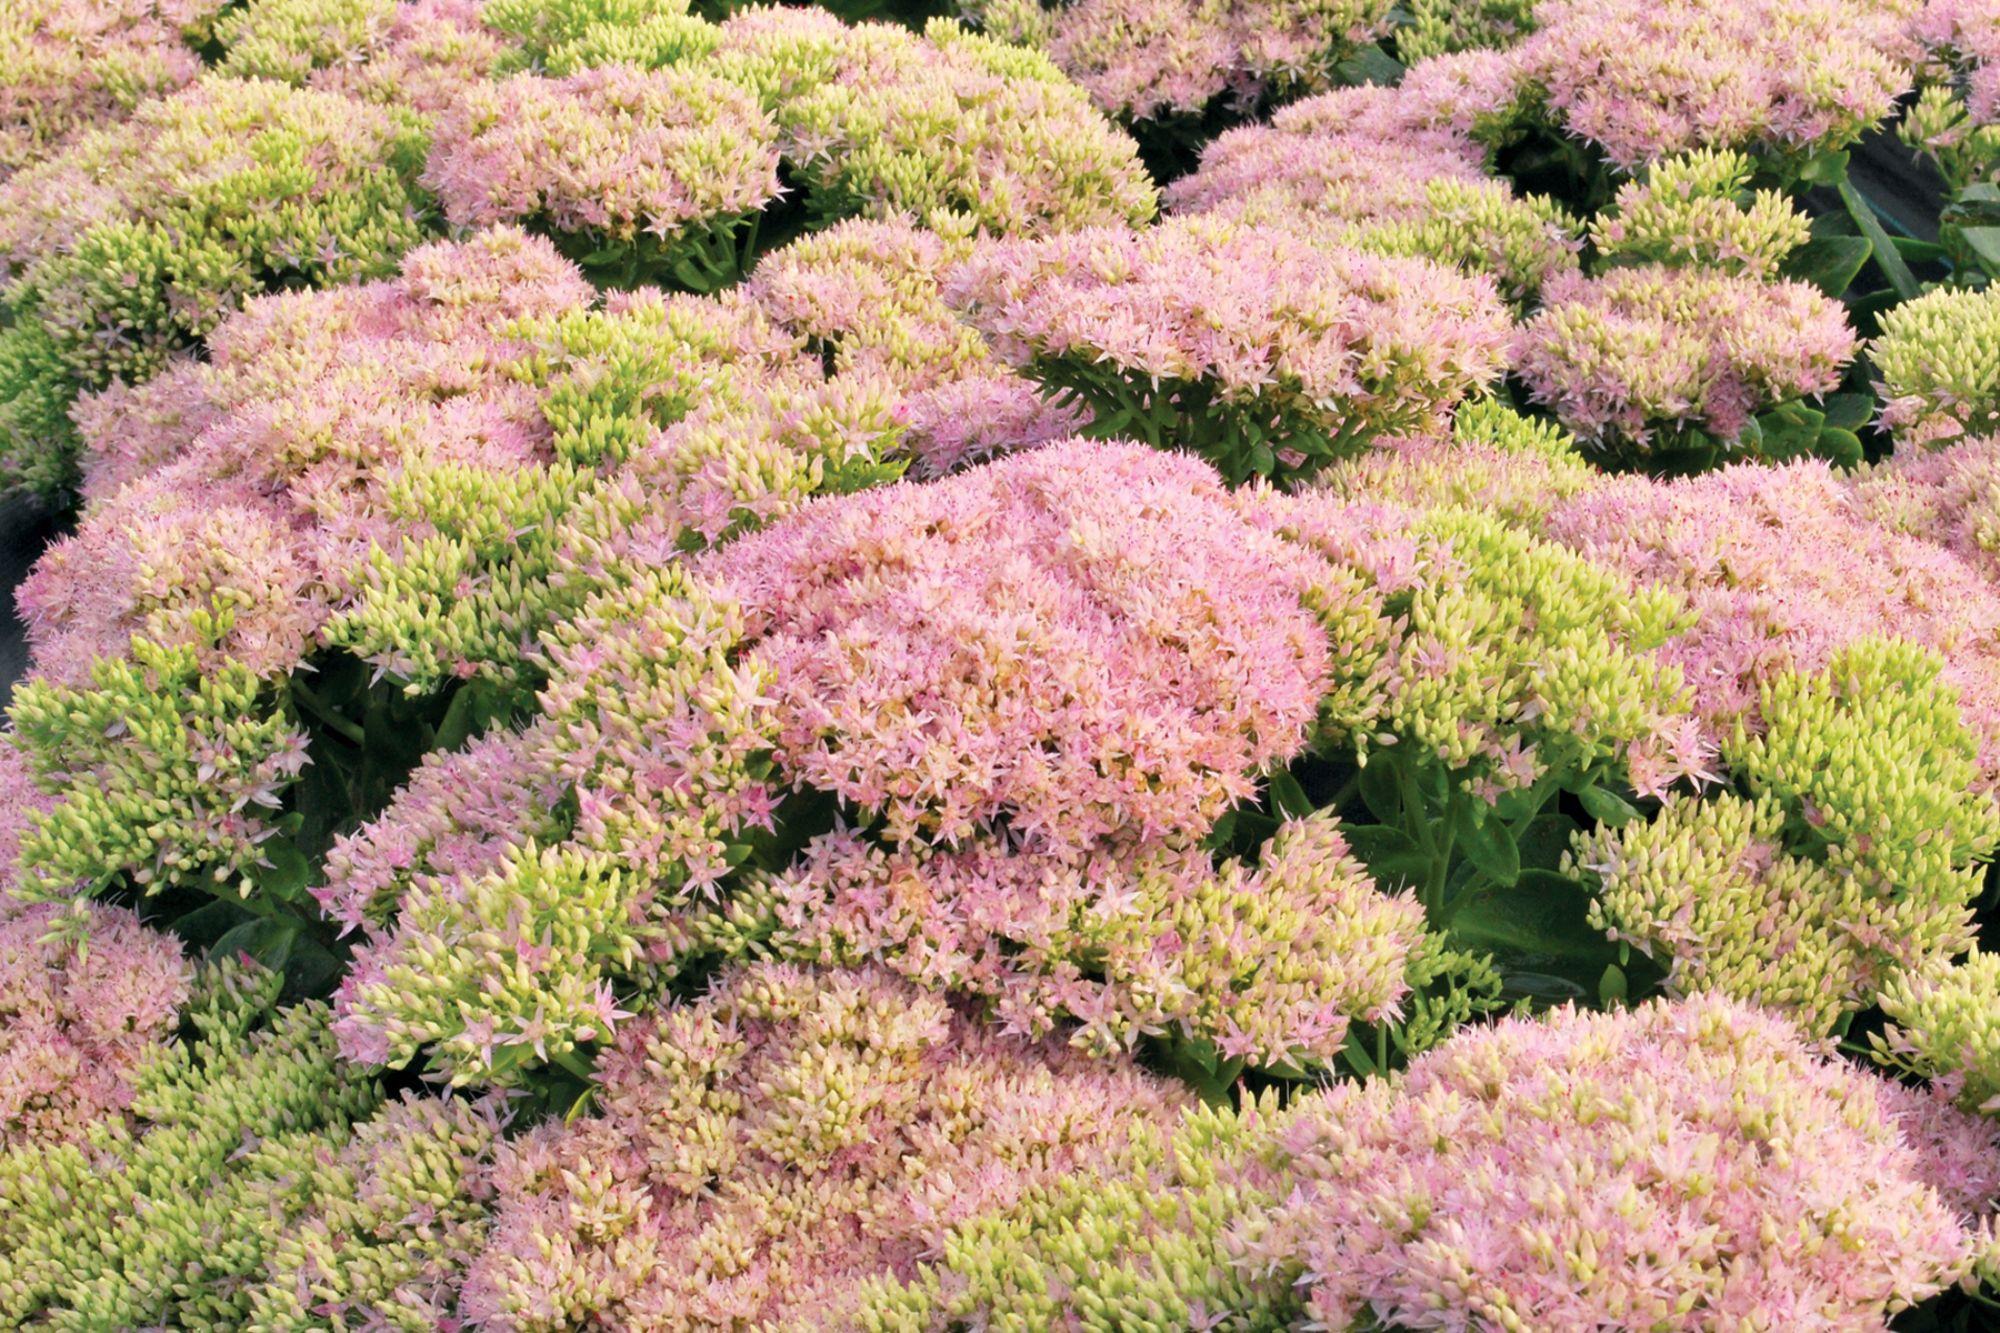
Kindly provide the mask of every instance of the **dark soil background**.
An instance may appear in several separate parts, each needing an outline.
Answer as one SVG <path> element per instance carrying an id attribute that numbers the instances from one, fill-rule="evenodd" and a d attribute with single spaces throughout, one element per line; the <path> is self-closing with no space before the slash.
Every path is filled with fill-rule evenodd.
<path id="1" fill-rule="evenodd" d="M 0 621 L 0 706 L 10 697 L 13 684 L 25 671 L 27 654 L 24 629 L 15 610 L 13 592 L 48 542 L 56 536 L 61 526 L 38 503 L 26 497 L 17 496 L 0 501 L 0 588 L 5 588 L 4 621 Z"/>

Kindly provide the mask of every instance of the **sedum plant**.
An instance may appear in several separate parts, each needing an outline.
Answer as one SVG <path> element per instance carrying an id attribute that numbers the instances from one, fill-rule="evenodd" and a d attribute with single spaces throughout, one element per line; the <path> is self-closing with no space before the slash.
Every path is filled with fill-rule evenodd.
<path id="1" fill-rule="evenodd" d="M 1940 960 L 1897 976 L 1878 998 L 1888 1022 L 1881 1033 L 1870 1033 L 1869 1042 L 1873 1057 L 1892 1069 L 1931 1079 L 1969 1108 L 1990 1115 L 2000 1108 L 2000 1048 L 1993 1025 L 1993 998 L 2000 983 L 1993 954 L 1976 948 L 1957 961 Z"/>
<path id="2" fill-rule="evenodd" d="M 1829 415 L 1804 403 L 1838 388 L 1857 343 L 1840 304 L 1794 279 L 1770 281 L 1713 268 L 1679 268 L 1647 263 L 1609 269 L 1598 277 L 1560 276 L 1543 293 L 1544 305 L 1519 331 L 1513 367 L 1531 398 L 1616 466 L 1690 472 L 1734 456 L 1788 458 L 1819 450 L 1849 464 L 1860 462 L 1859 419 L 1829 426 Z"/>
<path id="3" fill-rule="evenodd" d="M 35 163 L 90 130 L 122 120 L 147 98 L 168 93 L 197 78 L 202 68 L 193 40 L 218 6 L 203 0 L 112 0 L 22 0 L 0 18 L 0 179 Z"/>
<path id="4" fill-rule="evenodd" d="M 622 286 L 663 279 L 693 291 L 710 291 L 735 281 L 744 267 L 743 251 L 755 216 L 779 194 L 776 130 L 748 92 L 693 66 L 646 70 L 610 64 L 555 79 L 524 73 L 499 82 L 472 84 L 441 114 L 424 179 L 454 226 L 525 223 L 550 232 L 599 280 Z"/>
<path id="5" fill-rule="evenodd" d="M 1013 363 L 1060 403 L 1079 402 L 1093 412 L 1092 434 L 1193 451 L 1217 467 L 1232 485 L 1257 477 L 1289 479 L 1305 476 L 1377 436 L 1433 426 L 1450 403 L 1488 383 L 1498 369 L 1507 322 L 1491 284 L 1421 261 L 1317 248 L 1291 231 L 1193 219 L 1139 233 L 1104 230 L 991 246 L 948 278 L 946 296 Z"/>
<path id="6" fill-rule="evenodd" d="M 1934 445 L 1967 436 L 1987 436 L 2000 426 L 2000 292 L 1939 289 L 1884 313 L 1880 333 L 1867 347 L 1882 404 L 1880 421 L 1901 443 L 1916 447 Z"/>
<path id="7" fill-rule="evenodd" d="M 14 316 L 0 368 L 16 388 L 0 426 L 10 451 L 9 474 L 51 496 L 74 483 L 75 436 L 61 414 L 78 392 L 157 373 L 172 353 L 205 337 L 251 294 L 277 286 L 330 284 L 391 272 L 398 255 L 424 237 L 428 202 L 415 181 L 423 150 L 420 136 L 387 112 L 339 96 L 260 81 L 210 79 L 144 107 L 122 124 L 96 131 L 0 185 L 0 244 L 11 275 L 2 293 Z"/>

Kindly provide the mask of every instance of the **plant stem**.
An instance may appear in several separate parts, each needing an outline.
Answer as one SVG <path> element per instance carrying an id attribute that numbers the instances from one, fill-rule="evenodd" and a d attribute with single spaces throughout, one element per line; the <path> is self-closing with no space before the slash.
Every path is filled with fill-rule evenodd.
<path id="1" fill-rule="evenodd" d="M 574 1050 L 554 1052 L 551 1057 L 552 1061 L 561 1067 L 589 1084 L 593 1078 L 593 1072 L 589 1066 L 579 1059 Z"/>
<path id="2" fill-rule="evenodd" d="M 1850 215 L 1870 243 L 1875 261 L 1899 297 L 1904 300 L 1912 299 L 1919 294 L 1919 284 L 1872 209 L 1854 188 L 1844 166 L 1835 186 Z"/>
<path id="3" fill-rule="evenodd" d="M 366 747 L 366 733 L 363 727 L 342 715 L 323 699 L 295 673 L 290 680 L 290 688 L 294 698 L 325 725 L 358 747 Z"/>

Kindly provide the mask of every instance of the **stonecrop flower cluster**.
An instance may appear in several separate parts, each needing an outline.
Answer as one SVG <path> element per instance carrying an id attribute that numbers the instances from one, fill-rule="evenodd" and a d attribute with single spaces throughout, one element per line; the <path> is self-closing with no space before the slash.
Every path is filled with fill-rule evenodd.
<path id="1" fill-rule="evenodd" d="M 1163 444 L 1179 432 L 1230 480 L 1305 474 L 1377 436 L 1419 431 L 1436 424 L 1459 398 L 1490 383 L 1501 366 L 1508 322 L 1491 282 L 1428 262 L 1318 245 L 1292 230 L 1196 219 L 1170 221 L 1144 232 L 1098 229 L 1051 238 L 996 243 L 960 266 L 946 282 L 945 296 L 1005 359 L 1051 390 L 1059 404 L 1087 406 L 1093 434 Z"/>
<path id="2" fill-rule="evenodd" d="M 2000 7 L 1991 0 L 1071 0 L 847 0 L 821 7 L 688 0 L 17 0 L 0 11 L 0 499 L 51 533 L 11 596 L 26 662 L 0 702 L 0 1327 L 226 1333 L 1234 1332 L 1767 1333 L 1985 1328 L 2000 1277 Z M 1906 152 L 1935 166 L 1947 194 L 1920 238 L 1881 208 L 1857 159 Z"/>

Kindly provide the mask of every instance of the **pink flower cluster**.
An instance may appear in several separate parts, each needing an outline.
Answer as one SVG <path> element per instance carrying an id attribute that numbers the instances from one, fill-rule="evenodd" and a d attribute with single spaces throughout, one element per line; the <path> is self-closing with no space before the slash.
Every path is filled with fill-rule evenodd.
<path id="1" fill-rule="evenodd" d="M 444 111 L 466 85 L 497 76 L 516 53 L 504 36 L 483 20 L 486 0 L 404 0 L 391 8 L 387 22 L 370 32 L 367 46 L 314 70 L 307 79 L 308 86 L 338 92 L 368 103 L 397 106 L 428 116 Z"/>
<path id="2" fill-rule="evenodd" d="M 1624 571 L 1643 585 L 1677 589 L 1697 612 L 1694 626 L 1661 651 L 1685 670 L 1699 714 L 1720 733 L 1756 718 L 1761 688 L 1786 669 L 1823 672 L 1836 653 L 1869 637 L 1891 635 L 1935 650 L 1944 660 L 1944 679 L 1962 694 L 1966 722 L 1982 743 L 1982 784 L 2000 782 L 2000 591 L 1984 573 L 1934 542 L 1883 526 L 1867 512 L 1868 481 L 1850 482 L 1820 462 L 1802 462 L 1781 467 L 1742 465 L 1694 478 L 1662 482 L 1634 477 L 1606 481 L 1556 509 L 1547 520 L 1550 535 L 1608 567 Z"/>
<path id="3" fill-rule="evenodd" d="M 1359 47 L 1386 36 L 1391 27 L 1390 6 L 1379 0 L 1076 0 L 1051 16 L 1045 38 L 1050 56 L 1108 112 L 1128 121 L 1200 116 L 1209 104 L 1227 93 L 1253 104 L 1262 93 L 1326 87 L 1337 65 Z"/>
<path id="4" fill-rule="evenodd" d="M 184 362 L 139 389 L 116 388 L 84 402 L 87 489 L 94 499 L 77 534 L 52 547 L 20 594 L 41 672 L 79 684 L 97 658 L 125 656 L 133 634 L 167 646 L 191 644 L 213 659 L 232 658 L 264 676 L 281 676 L 315 648 L 341 605 L 364 593 L 371 551 L 395 555 L 427 534 L 422 519 L 401 513 L 395 493 L 411 469 L 457 466 L 510 471 L 546 455 L 546 430 L 530 390 L 504 376 L 504 331 L 518 319 L 585 303 L 589 288 L 547 245 L 516 232 L 492 231 L 459 245 L 440 244 L 412 251 L 395 281 L 259 299 L 215 333 L 207 363 Z"/>
<path id="5" fill-rule="evenodd" d="M 1078 0 L 1053 17 L 1047 45 L 1051 58 L 1089 93 L 1094 103 L 1110 114 L 1135 123 L 1175 116 L 1199 116 L 1209 103 L 1234 88 L 1244 101 L 1254 97 L 1238 64 L 1239 31 L 1229 22 L 1228 4 L 1187 0 Z"/>
<path id="6" fill-rule="evenodd" d="M 778 250 L 762 260 L 743 289 L 777 324 L 799 335 L 831 361 L 837 373 L 873 373 L 916 388 L 987 369 L 991 359 L 978 333 L 962 324 L 942 299 L 940 283 L 949 266 L 973 251 L 975 242 L 939 234 L 900 214 L 889 219 L 850 219 Z"/>
<path id="7" fill-rule="evenodd" d="M 1689 619 L 1679 597 L 1670 589 L 1652 588 L 1498 517 L 1447 502 L 1408 510 L 1373 496 L 1346 499 L 1345 464 L 1327 489 L 1255 497 L 1259 520 L 1323 559 L 1344 597 L 1319 600 L 1336 653 L 1338 687 L 1321 703 L 1321 735 L 1341 736 L 1365 757 L 1387 748 L 1390 763 L 1404 763 L 1487 806 L 1555 775 L 1590 773 L 1614 765 L 1642 792 L 1654 794 L 1685 778 L 1706 782 L 1715 744 L 1691 723 L 1683 673 L 1659 651 Z M 1398 466 L 1386 457 L 1377 465 L 1361 462 L 1357 480 Z M 1421 500 L 1431 500 L 1424 477 L 1410 477 Z M 1476 470 L 1453 479 L 1477 486 Z"/>
<path id="8" fill-rule="evenodd" d="M 1732 148 L 1797 155 L 1846 146 L 1888 115 L 1913 82 L 1916 49 L 1904 31 L 1920 0 L 1854 5 L 1838 0 L 1545 0 L 1535 8 L 1536 34 L 1506 54 L 1524 81 L 1540 89 L 1549 109 L 1570 134 L 1596 144 L 1613 164 L 1630 169 L 1692 148 Z"/>
<path id="9" fill-rule="evenodd" d="M 2000 1139 L 1991 1123 L 1824 1057 L 1781 1020 L 1735 1003 L 1706 997 L 1601 1015 L 1566 1011 L 1467 1031 L 1415 1062 L 1402 1080 L 1345 1086 L 1308 1103 L 1280 1134 L 1300 1183 L 1274 1219 L 1246 1218 L 1236 1237 L 1243 1264 L 1303 1264 L 1311 1316 L 1339 1329 L 1363 1313 L 1408 1330 L 1651 1328 L 1880 1330 L 1888 1314 L 1947 1287 L 1969 1273 L 1984 1243 L 1971 1221 L 2000 1191 Z"/>
<path id="10" fill-rule="evenodd" d="M 1113 1152 L 1134 1127 L 1169 1122 L 1186 1098 L 1138 1071 L 1000 1037 L 953 1014 L 944 1002 L 874 971 L 822 973 L 760 963 L 730 974 L 707 996 L 627 1027 L 598 1065 L 597 1113 L 567 1125 L 549 1124 L 504 1147 L 493 1177 L 498 1199 L 491 1237 L 465 1279 L 464 1318 L 494 1333 L 553 1332 L 583 1323 L 610 1330 L 699 1330 L 729 1327 L 844 1327 L 863 1281 L 880 1276 L 914 1277 L 959 1222 L 1011 1204 Z"/>
<path id="11" fill-rule="evenodd" d="M 758 211 L 779 194 L 777 130 L 747 90 L 704 71 L 672 67 L 651 71 L 616 65 L 579 71 L 559 80 L 525 73 L 498 83 L 473 83 L 441 114 L 425 179 L 453 223 L 534 222 L 561 233 L 580 233 L 604 241 L 633 242 L 645 233 L 668 245 L 685 232 L 719 227 Z"/>
<path id="12" fill-rule="evenodd" d="M 1462 133 L 1432 122 L 1408 93 L 1365 89 L 1313 99 L 1324 104 L 1296 117 L 1305 128 L 1281 128 L 1277 123 L 1237 128 L 1222 134 L 1203 151 L 1200 170 L 1175 182 L 1166 192 L 1168 205 L 1185 214 L 1205 214 L 1241 223 L 1272 223 L 1299 228 L 1312 238 L 1389 255 L 1422 256 L 1495 276 L 1511 299 L 1528 297 L 1554 274 L 1575 270 L 1582 237 L 1577 223 L 1548 199 L 1516 197 L 1510 184 L 1485 174 L 1482 149 Z M 1349 106 L 1360 124 L 1328 123 L 1332 106 Z"/>
<path id="13" fill-rule="evenodd" d="M 201 70 L 200 59 L 180 29 L 198 18 L 196 5 L 177 0 L 14 0 L 0 19 L 0 177 L 49 155 L 81 131 L 124 118 L 144 97 L 168 92 L 193 80 Z"/>
<path id="14" fill-rule="evenodd" d="M 1853 492 L 1860 507 L 1870 518 L 1900 533 L 1946 547 L 1991 580 L 2000 578 L 2000 435 L 1955 440 L 1940 448 L 1902 450 L 1857 477 Z"/>
<path id="15" fill-rule="evenodd" d="M 1398 125 L 1386 134 L 1378 116 L 1347 124 L 1289 130 L 1276 123 L 1238 127 L 1222 133 L 1204 149 L 1199 170 L 1171 184 L 1164 199 L 1175 212 L 1226 212 L 1272 218 L 1288 211 L 1346 221 L 1413 217 L 1426 208 L 1425 184 L 1432 179 L 1484 180 L 1483 153 L 1475 143 L 1448 130 Z M 1363 111 L 1355 91 L 1325 95 L 1329 103 Z M 1303 120 L 1302 103 L 1286 109 L 1289 117 Z"/>
<path id="16" fill-rule="evenodd" d="M 37 673 L 69 685 L 86 684 L 95 660 L 126 656 L 134 635 L 165 646 L 193 645 L 210 664 L 232 657 L 262 676 L 283 676 L 307 653 L 328 613 L 327 597 L 285 511 L 253 484 L 218 485 L 191 466 L 174 466 L 94 507 L 80 532 L 50 546 L 16 593 L 16 606 L 26 624 Z"/>
<path id="17" fill-rule="evenodd" d="M 1648 264 L 1612 269 L 1597 277 L 1558 276 L 1544 293 L 1544 306 L 1519 331 L 1513 366 L 1535 399 L 1579 435 L 1608 447 L 1646 450 L 1671 442 L 1676 428 L 1699 427 L 1728 447 L 1739 446 L 1753 415 L 1782 403 L 1832 391 L 1856 348 L 1856 338 L 1841 305 L 1806 284 L 1789 280 L 1772 282 L 1711 269 L 1687 269 Z"/>
<path id="18" fill-rule="evenodd" d="M 788 776 L 881 817 L 886 837 L 949 846 L 1003 827 L 1030 848 L 1063 851 L 1114 838 L 1182 839 L 1255 790 L 1256 773 L 1296 752 L 1314 716 L 1328 666 L 1323 632 L 1301 601 L 1312 581 L 1307 564 L 1246 526 L 1207 467 L 1136 446 L 1075 443 L 1051 446 L 937 483 L 817 502 L 787 523 L 711 556 L 704 572 L 742 606 L 748 641 L 772 674 L 767 691 L 777 711 L 777 761 Z"/>
<path id="19" fill-rule="evenodd" d="M 947 279 L 946 298 L 986 335 L 999 356 L 1045 379 L 1049 363 L 1067 363 L 1083 376 L 1111 375 L 1127 382 L 1133 402 L 1201 389 L 1224 402 L 1246 404 L 1281 443 L 1287 429 L 1312 430 L 1337 440 L 1422 429 L 1437 422 L 1458 398 L 1492 380 L 1502 363 L 1510 323 L 1489 279 L 1468 277 L 1426 262 L 1320 247 L 1287 229 L 1247 227 L 1199 218 L 1169 222 L 1145 232 L 1092 230 L 1046 239 L 999 242 L 978 252 Z"/>
<path id="20" fill-rule="evenodd" d="M 133 1070 L 162 1051 L 187 997 L 190 972 L 177 942 L 148 928 L 129 910 L 84 903 L 27 906 L 0 903 L 0 1148 L 81 1141 L 97 1125 L 121 1116 L 133 1097 Z"/>
<path id="21" fill-rule="evenodd" d="M 1991 125 L 2000 120 L 2000 11 L 1988 0 L 1926 0 L 1912 21 L 1912 34 L 1923 47 L 1963 72 L 1966 110 L 1976 125 Z"/>
<path id="22" fill-rule="evenodd" d="M 1295 1070 L 1332 1064 L 1353 1021 L 1389 1022 L 1398 1015 L 1411 956 L 1425 936 L 1424 913 L 1412 898 L 1383 895 L 1350 852 L 1335 819 L 1323 816 L 1283 826 L 1255 865 L 1231 859 L 1219 873 L 1204 852 L 1098 853 L 1078 862 L 1011 851 L 989 840 L 960 851 L 884 851 L 845 831 L 820 839 L 773 886 L 780 952 L 829 963 L 874 961 L 931 989 L 979 994 L 990 1001 L 1004 1031 L 1039 1038 L 1073 1023 L 1069 1043 L 1103 1055 L 1129 1050 L 1147 1036 L 1211 1046 L 1221 1060 Z"/>

